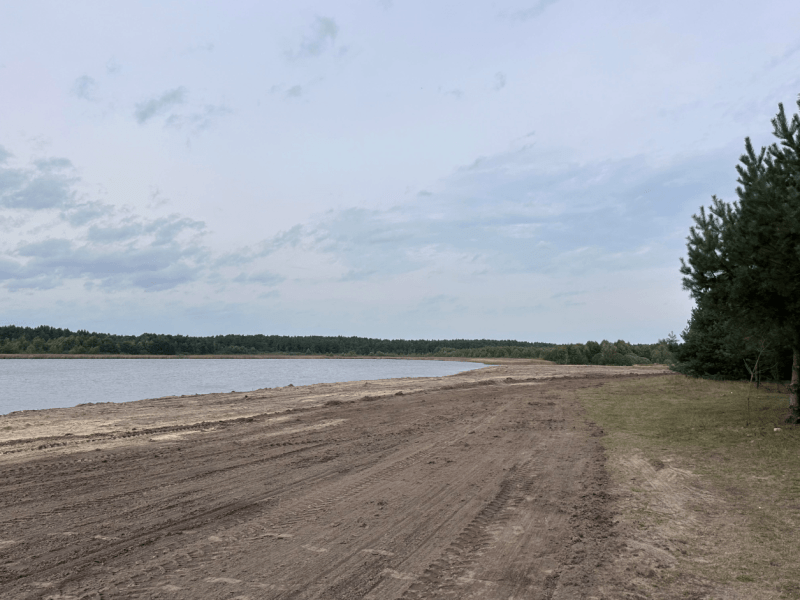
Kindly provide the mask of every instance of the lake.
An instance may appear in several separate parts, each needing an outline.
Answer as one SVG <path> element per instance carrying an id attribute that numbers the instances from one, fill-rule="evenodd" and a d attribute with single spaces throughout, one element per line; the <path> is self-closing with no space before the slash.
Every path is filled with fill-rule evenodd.
<path id="1" fill-rule="evenodd" d="M 316 359 L 0 359 L 0 414 L 21 410 L 69 407 L 90 402 L 124 402 L 167 396 L 243 391 L 286 386 L 410 377 L 438 377 L 480 368 L 485 365 L 465 362 L 416 360 Z"/>

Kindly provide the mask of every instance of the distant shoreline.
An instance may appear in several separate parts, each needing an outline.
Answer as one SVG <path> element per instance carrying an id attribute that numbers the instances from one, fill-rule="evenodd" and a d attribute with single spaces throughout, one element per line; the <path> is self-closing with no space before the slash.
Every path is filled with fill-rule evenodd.
<path id="1" fill-rule="evenodd" d="M 225 360 L 236 359 L 330 359 L 389 360 L 433 360 L 466 362 L 489 363 L 496 364 L 499 359 L 485 358 L 455 357 L 385 356 L 345 355 L 309 355 L 265 354 L 197 355 L 134 355 L 112 354 L 0 354 L 0 360 L 27 359 L 100 359 L 117 360 L 136 359 L 140 360 L 173 359 L 221 359 Z M 551 364 L 550 361 L 539 359 L 516 359 L 521 361 L 539 364 Z"/>

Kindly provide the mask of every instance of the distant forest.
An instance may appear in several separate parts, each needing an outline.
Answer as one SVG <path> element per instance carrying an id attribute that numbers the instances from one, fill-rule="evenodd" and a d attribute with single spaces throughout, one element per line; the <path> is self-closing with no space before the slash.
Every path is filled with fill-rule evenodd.
<path id="1" fill-rule="evenodd" d="M 559 364 L 624 365 L 674 362 L 674 354 L 678 347 L 676 338 L 672 336 L 655 344 L 630 344 L 621 340 L 614 343 L 606 341 L 581 344 L 559 345 L 551 343 L 508 340 L 394 340 L 356 337 L 328 336 L 226 335 L 202 337 L 146 333 L 138 336 L 127 336 L 41 326 L 34 328 L 9 325 L 0 327 L 0 354 L 99 354 L 122 355 L 270 355 L 394 356 L 488 358 L 532 358 L 549 360 Z"/>

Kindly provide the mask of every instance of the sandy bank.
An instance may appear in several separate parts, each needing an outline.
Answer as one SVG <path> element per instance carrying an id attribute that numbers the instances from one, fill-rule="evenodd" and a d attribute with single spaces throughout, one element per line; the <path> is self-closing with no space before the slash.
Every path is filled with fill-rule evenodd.
<path id="1" fill-rule="evenodd" d="M 0 418 L 0 513 L 0 597 L 39 600 L 66 598 L 274 599 L 291 597 L 313 599 L 544 598 L 623 597 L 606 587 L 611 578 L 598 570 L 625 546 L 617 540 L 599 427 L 587 421 L 576 393 L 625 377 L 664 373 L 662 368 L 569 367 L 506 360 L 498 365 L 447 377 L 353 382 L 79 406 L 75 408 L 20 412 Z"/>
<path id="2" fill-rule="evenodd" d="M 429 378 L 405 378 L 258 389 L 206 395 L 173 396 L 122 403 L 90 403 L 68 408 L 16 411 L 0 417 L 0 462 L 9 459 L 23 450 L 40 449 L 49 452 L 61 452 L 84 449 L 86 443 L 105 445 L 131 444 L 145 439 L 149 433 L 179 427 L 200 428 L 207 424 L 251 418 L 255 416 L 282 413 L 291 409 L 318 406 L 331 403 L 447 389 L 521 381 L 597 374 L 616 375 L 666 372 L 664 366 L 634 367 L 582 366 L 565 366 L 523 359 L 496 359 L 493 366 L 448 376 Z M 49 446 L 49 439 L 74 437 L 74 441 L 60 439 L 58 446 Z M 473 359 L 473 362 L 484 362 L 488 359 Z"/>

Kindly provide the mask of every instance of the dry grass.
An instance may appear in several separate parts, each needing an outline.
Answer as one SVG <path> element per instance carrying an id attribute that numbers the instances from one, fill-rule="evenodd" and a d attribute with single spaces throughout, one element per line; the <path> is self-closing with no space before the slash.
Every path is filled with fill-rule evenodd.
<path id="1" fill-rule="evenodd" d="M 615 568 L 630 577 L 632 588 L 647 596 L 661 598 L 800 598 L 800 574 L 794 568 L 794 558 L 800 551 L 800 538 L 797 534 L 800 512 L 800 428 L 783 423 L 788 407 L 787 394 L 753 387 L 747 411 L 748 383 L 695 380 L 677 374 L 654 378 L 616 381 L 581 393 L 591 418 L 603 427 L 619 510 L 620 527 L 629 538 L 626 551 Z"/>

